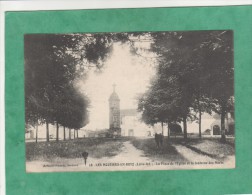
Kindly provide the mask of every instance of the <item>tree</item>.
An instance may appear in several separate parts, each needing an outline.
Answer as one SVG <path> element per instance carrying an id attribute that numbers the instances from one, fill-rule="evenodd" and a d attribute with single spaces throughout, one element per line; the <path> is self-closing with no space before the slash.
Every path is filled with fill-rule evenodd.
<path id="1" fill-rule="evenodd" d="M 47 141 L 49 141 L 49 123 L 55 123 L 53 104 L 55 100 L 54 94 L 57 94 L 57 88 L 63 83 L 57 82 L 58 81 L 66 82 L 65 74 L 62 75 L 63 69 L 63 64 L 58 62 L 59 57 L 54 53 L 54 49 L 55 45 L 62 45 L 61 39 L 57 39 L 58 37 L 54 35 L 34 35 L 26 35 L 25 38 L 25 88 L 26 122 L 31 122 L 35 118 L 32 116 L 38 116 L 46 123 L 47 135 Z"/>
<path id="2" fill-rule="evenodd" d="M 68 86 L 63 88 L 63 92 L 54 104 L 56 112 L 55 114 L 55 118 L 64 128 L 64 136 L 65 134 L 65 127 L 69 128 L 70 129 L 78 129 L 84 126 L 88 123 L 88 113 L 89 101 L 87 97 L 79 92 L 72 86 Z"/>
<path id="3" fill-rule="evenodd" d="M 154 42 L 152 47 L 153 51 L 157 53 L 160 58 L 158 66 L 157 74 L 160 75 L 161 80 L 160 84 L 161 90 L 168 91 L 169 94 L 172 94 L 172 98 L 168 101 L 173 103 L 172 109 L 175 114 L 174 116 L 179 119 L 183 122 L 184 130 L 184 137 L 187 138 L 187 123 L 186 121 L 188 117 L 191 117 L 190 107 L 191 107 L 193 100 L 193 85 L 191 81 L 192 75 L 192 69 L 194 68 L 194 64 L 190 63 L 190 59 L 191 49 L 188 44 L 188 42 L 184 40 L 181 34 L 182 33 L 170 32 L 169 33 L 153 34 Z M 166 104 L 168 102 L 163 102 Z"/>
<path id="4" fill-rule="evenodd" d="M 176 79 L 171 78 L 167 79 L 166 74 L 163 74 L 163 69 L 159 65 L 156 77 L 152 80 L 151 85 L 147 92 L 139 98 L 138 109 L 140 111 L 142 111 L 142 119 L 146 124 L 150 124 L 152 125 L 158 122 L 166 122 L 168 125 L 168 135 L 169 133 L 169 127 L 172 123 L 181 122 L 183 114 L 183 110 L 181 108 L 181 102 L 179 98 L 180 96 L 179 91 L 177 85 Z"/>
<path id="5" fill-rule="evenodd" d="M 225 141 L 225 118 L 226 114 L 230 111 L 228 105 L 230 98 L 234 96 L 234 75 L 233 52 L 233 31 L 223 31 L 223 32 L 215 35 L 217 40 L 216 43 L 211 45 L 210 49 L 212 49 L 212 53 L 208 57 L 208 63 L 216 65 L 210 70 L 211 74 L 209 80 L 210 85 L 209 95 L 215 100 L 218 105 L 215 111 L 221 115 L 221 127 L 222 141 Z"/>
<path id="6" fill-rule="evenodd" d="M 152 34 L 153 38 L 152 50 L 159 56 L 158 67 L 162 71 L 157 71 L 157 74 L 161 75 L 168 80 L 173 78 L 176 82 L 176 87 L 179 94 L 175 98 L 180 108 L 179 114 L 183 121 L 185 137 L 186 137 L 186 118 L 192 118 L 192 109 L 199 112 L 199 117 L 201 117 L 201 112 L 206 111 L 213 110 L 222 115 L 222 129 L 224 129 L 224 117 L 227 111 L 226 105 L 228 100 L 233 94 L 233 72 L 232 31 L 196 31 L 194 32 L 174 32 L 154 33 Z M 200 125 L 199 121 L 199 132 L 201 135 Z"/>
<path id="7" fill-rule="evenodd" d="M 64 125 L 63 127 L 63 139 L 65 142 L 66 138 L 66 130 Z"/>
<path id="8" fill-rule="evenodd" d="M 47 135 L 47 141 L 49 141 L 49 123 L 56 123 L 58 128 L 58 122 L 62 119 L 61 114 L 66 115 L 67 110 L 62 111 L 62 106 L 57 102 L 62 102 L 63 97 L 70 98 L 65 102 L 71 102 L 77 105 L 80 104 L 87 106 L 86 102 L 87 98 L 77 98 L 67 95 L 66 88 L 72 88 L 71 92 L 76 91 L 76 90 L 73 86 L 74 81 L 85 73 L 85 69 L 93 64 L 98 68 L 100 68 L 100 64 L 107 56 L 111 47 L 111 38 L 108 36 L 103 36 L 98 34 L 94 36 L 73 34 L 68 35 L 46 34 L 41 34 L 37 35 L 25 35 L 25 89 L 26 121 L 28 123 L 33 123 L 40 119 L 41 119 L 46 123 Z M 87 109 L 86 107 L 82 110 L 72 110 L 72 114 L 79 120 L 77 123 L 78 129 L 80 124 L 86 124 L 82 122 L 87 119 L 79 118 L 84 116 L 87 117 Z M 67 127 L 75 126 L 72 124 L 63 124 Z M 73 92 L 69 94 L 76 95 Z M 64 108 L 69 109 L 66 105 Z M 77 116 L 73 113 L 80 114 Z M 75 102 L 77 101 L 85 101 L 83 102 Z M 56 139 L 58 140 L 58 135 Z"/>

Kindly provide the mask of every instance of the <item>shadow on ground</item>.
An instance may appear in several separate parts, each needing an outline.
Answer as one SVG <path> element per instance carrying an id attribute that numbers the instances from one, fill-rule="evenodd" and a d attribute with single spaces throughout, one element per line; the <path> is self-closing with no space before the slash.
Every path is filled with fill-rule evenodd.
<path id="1" fill-rule="evenodd" d="M 186 140 L 182 138 L 182 139 L 171 138 L 170 141 L 173 144 L 179 144 L 184 146 L 201 155 L 204 155 L 214 159 L 223 160 L 227 157 L 235 154 L 235 146 L 234 139 L 232 138 L 228 138 L 225 144 L 220 141 L 220 138 L 201 138 L 186 139 Z"/>
<path id="2" fill-rule="evenodd" d="M 166 137 L 164 140 L 162 149 L 157 149 L 156 144 L 154 138 L 141 138 L 143 139 L 136 138 L 132 138 L 131 143 L 138 149 L 144 151 L 145 156 L 153 160 L 165 161 L 170 162 L 175 162 L 175 161 L 179 162 L 184 161 L 188 161 L 179 153 L 178 153 L 175 147 L 171 145 L 171 144 Z"/>

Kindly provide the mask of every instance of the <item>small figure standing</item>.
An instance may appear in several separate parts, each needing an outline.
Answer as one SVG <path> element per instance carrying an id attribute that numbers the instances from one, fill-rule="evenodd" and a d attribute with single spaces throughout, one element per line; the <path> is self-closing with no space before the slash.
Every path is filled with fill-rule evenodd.
<path id="1" fill-rule="evenodd" d="M 163 146 L 163 136 L 164 135 L 160 134 L 155 133 L 155 140 L 157 148 L 158 149 L 162 148 Z"/>
<path id="2" fill-rule="evenodd" d="M 88 152 L 84 151 L 82 154 L 82 156 L 84 159 L 85 164 L 86 166 L 86 162 L 88 157 Z"/>

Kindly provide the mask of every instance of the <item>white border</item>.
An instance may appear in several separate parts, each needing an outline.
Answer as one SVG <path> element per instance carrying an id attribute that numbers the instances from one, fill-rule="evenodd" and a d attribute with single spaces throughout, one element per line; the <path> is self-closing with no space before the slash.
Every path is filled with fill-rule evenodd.
<path id="1" fill-rule="evenodd" d="M 7 11 L 18 11 L 41 10 L 62 10 L 93 9 L 116 8 L 122 8 L 163 7 L 173 7 L 196 6 L 217 6 L 240 5 L 252 5 L 252 0 L 203 0 L 179 0 L 175 1 L 171 0 L 152 0 L 148 1 L 144 0 L 99 0 L 87 1 L 89 0 L 81 1 L 17 1 L 0 1 L 0 194 L 4 195 L 6 193 L 5 184 L 5 121 L 4 114 L 5 116 L 4 107 L 4 80 L 5 82 L 4 73 L 4 61 L 4 47 L 5 43 L 4 36 L 5 29 L 4 26 L 5 22 L 4 13 Z"/>
<path id="2" fill-rule="evenodd" d="M 35 10 L 54 10 L 87 9 L 93 9 L 116 8 L 136 8 L 159 7 L 174 7 L 195 6 L 219 6 L 242 5 L 252 5 L 252 0 L 206 0 L 202 1 L 202 0 L 156 0 L 110 0 L 84 0 L 80 1 L 76 0 L 68 1 L 58 1 L 52 1 L 2 1 L 1 5 L 2 5 L 4 11 L 17 11 L 24 10 L 22 11 Z"/>

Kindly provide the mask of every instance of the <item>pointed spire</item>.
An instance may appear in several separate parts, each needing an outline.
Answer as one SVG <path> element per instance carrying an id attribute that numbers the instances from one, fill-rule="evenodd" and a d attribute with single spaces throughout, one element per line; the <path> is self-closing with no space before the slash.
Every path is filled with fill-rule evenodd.
<path id="1" fill-rule="evenodd" d="M 114 100 L 120 100 L 116 92 L 115 91 L 116 84 L 115 83 L 111 86 L 113 86 L 113 91 L 111 95 L 110 96 L 109 101 Z"/>

